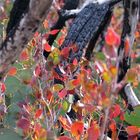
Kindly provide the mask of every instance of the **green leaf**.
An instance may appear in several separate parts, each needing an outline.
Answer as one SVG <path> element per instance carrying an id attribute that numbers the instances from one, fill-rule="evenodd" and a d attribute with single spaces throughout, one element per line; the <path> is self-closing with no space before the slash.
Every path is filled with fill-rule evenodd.
<path id="1" fill-rule="evenodd" d="M 140 62 L 140 57 L 136 58 L 135 62 L 139 64 Z"/>
<path id="2" fill-rule="evenodd" d="M 105 60 L 105 56 L 102 52 L 98 52 L 95 54 L 95 58 L 99 60 Z"/>
<path id="3" fill-rule="evenodd" d="M 55 84 L 52 88 L 53 93 L 54 92 L 58 92 L 64 88 L 65 87 L 61 84 Z"/>
<path id="4" fill-rule="evenodd" d="M 31 96 L 33 92 L 31 88 L 31 87 L 28 86 L 24 84 L 19 80 L 15 77 L 9 77 L 11 76 L 7 77 L 5 82 L 6 86 L 6 95 L 5 100 L 6 98 L 6 104 L 8 108 L 6 115 L 4 119 L 5 124 L 11 127 L 15 127 L 16 126 L 17 114 L 19 112 L 19 108 L 17 104 L 19 102 L 24 101 L 27 96 L 28 96 L 30 100 L 32 96 Z"/>
<path id="5" fill-rule="evenodd" d="M 19 74 L 20 79 L 22 79 L 22 81 L 27 81 L 31 79 L 32 75 L 32 74 L 31 70 L 27 69 L 20 71 Z"/>
<path id="6" fill-rule="evenodd" d="M 133 112 L 130 113 L 126 112 L 124 116 L 125 117 L 125 121 L 130 124 L 136 126 L 140 128 L 140 106 L 136 106 L 138 107 L 135 107 Z"/>
<path id="7" fill-rule="evenodd" d="M 70 104 L 68 101 L 64 100 L 62 104 L 62 107 L 65 112 L 67 112 L 69 108 Z"/>
<path id="8" fill-rule="evenodd" d="M 0 128 L 0 140 L 22 140 L 22 138 L 15 132 L 9 129 L 4 128 Z"/>
<path id="9" fill-rule="evenodd" d="M 9 77 L 11 76 L 7 77 L 5 82 L 6 86 L 6 92 L 7 94 L 14 93 L 18 90 L 21 85 L 21 83 L 17 78 L 13 77 Z"/>

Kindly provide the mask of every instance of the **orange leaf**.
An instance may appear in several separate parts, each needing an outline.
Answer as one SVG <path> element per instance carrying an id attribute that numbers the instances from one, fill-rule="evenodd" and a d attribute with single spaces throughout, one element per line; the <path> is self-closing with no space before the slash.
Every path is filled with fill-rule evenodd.
<path id="1" fill-rule="evenodd" d="M 127 132 L 129 136 L 137 135 L 139 132 L 139 128 L 135 126 L 128 126 L 126 129 Z"/>
<path id="2" fill-rule="evenodd" d="M 56 29 L 49 32 L 50 35 L 54 35 L 58 33 L 59 31 L 60 30 Z"/>
<path id="3" fill-rule="evenodd" d="M 67 119 L 61 116 L 60 115 L 59 120 L 62 126 L 65 130 L 70 131 L 71 125 Z"/>
<path id="4" fill-rule="evenodd" d="M 42 109 L 38 109 L 35 114 L 35 118 L 37 119 L 38 118 L 42 115 L 43 110 Z"/>
<path id="5" fill-rule="evenodd" d="M 47 29 L 48 27 L 48 21 L 46 19 L 43 23 L 44 28 Z"/>
<path id="6" fill-rule="evenodd" d="M 46 130 L 43 128 L 42 128 L 40 124 L 36 123 L 34 126 L 34 131 L 33 140 L 44 140 L 48 139 L 46 138 L 47 134 Z"/>
<path id="7" fill-rule="evenodd" d="M 110 128 L 112 132 L 116 131 L 117 127 L 116 126 L 115 120 L 114 122 L 113 120 L 109 126 L 109 128 Z"/>
<path id="8" fill-rule="evenodd" d="M 117 68 L 115 66 L 111 66 L 110 69 L 110 73 L 111 71 L 112 76 L 116 76 L 117 72 Z"/>
<path id="9" fill-rule="evenodd" d="M 125 54 L 126 56 L 129 55 L 130 50 L 129 52 L 130 48 L 130 45 L 128 37 L 125 41 L 125 46 L 124 51 L 125 49 Z"/>
<path id="10" fill-rule="evenodd" d="M 45 43 L 44 46 L 44 50 L 48 52 L 52 51 L 51 50 L 51 46 L 47 43 Z"/>
<path id="11" fill-rule="evenodd" d="M 112 138 L 111 136 L 112 140 L 116 140 L 117 135 L 117 131 L 116 122 L 114 120 L 110 122 L 112 123 L 109 125 L 110 130 L 111 128 L 112 134 Z"/>
<path id="12" fill-rule="evenodd" d="M 71 131 L 72 135 L 78 139 L 80 138 L 80 135 L 82 135 L 84 129 L 84 125 L 83 122 L 76 121 L 78 122 L 74 122 L 71 127 Z"/>
<path id="13" fill-rule="evenodd" d="M 17 71 L 16 67 L 11 67 L 8 73 L 9 76 L 13 76 L 16 75 Z"/>

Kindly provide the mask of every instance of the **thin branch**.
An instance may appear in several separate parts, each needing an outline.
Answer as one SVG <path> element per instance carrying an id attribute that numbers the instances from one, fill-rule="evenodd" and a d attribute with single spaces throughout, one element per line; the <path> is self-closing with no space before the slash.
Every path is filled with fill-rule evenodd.
<path id="1" fill-rule="evenodd" d="M 33 36 L 35 32 L 39 27 L 42 22 L 45 18 L 51 5 L 53 0 L 31 0 L 30 3 L 28 12 L 26 13 L 25 14 L 19 23 L 19 25 L 12 30 L 8 35 L 5 40 L 0 46 L 0 80 L 2 80 L 7 72 L 9 68 L 16 60 L 20 53 L 26 46 Z"/>

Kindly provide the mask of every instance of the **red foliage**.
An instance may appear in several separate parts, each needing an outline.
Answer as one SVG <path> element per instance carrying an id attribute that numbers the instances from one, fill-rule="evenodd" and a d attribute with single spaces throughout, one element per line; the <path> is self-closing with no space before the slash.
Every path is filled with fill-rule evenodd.
<path id="1" fill-rule="evenodd" d="M 44 50 L 48 52 L 52 51 L 51 50 L 51 46 L 47 43 L 45 43 L 44 46 Z"/>
<path id="2" fill-rule="evenodd" d="M 22 129 L 24 130 L 28 130 L 30 127 L 30 121 L 29 120 L 25 118 L 22 118 L 17 121 L 17 126 Z"/>
<path id="3" fill-rule="evenodd" d="M 113 28 L 109 27 L 106 34 L 105 39 L 106 43 L 111 46 L 118 46 L 120 43 L 120 39 L 119 35 L 115 32 Z"/>
<path id="4" fill-rule="evenodd" d="M 4 93 L 6 89 L 6 87 L 4 83 L 0 83 L 0 89 L 1 93 Z"/>
<path id="5" fill-rule="evenodd" d="M 43 111 L 42 109 L 38 109 L 35 114 L 35 118 L 37 119 L 38 118 L 42 115 Z"/>
<path id="6" fill-rule="evenodd" d="M 60 30 L 56 29 L 49 32 L 50 35 L 54 35 L 58 33 L 59 31 Z"/>
<path id="7" fill-rule="evenodd" d="M 88 140 L 98 140 L 100 135 L 100 130 L 98 125 L 95 121 L 90 128 L 88 130 Z"/>

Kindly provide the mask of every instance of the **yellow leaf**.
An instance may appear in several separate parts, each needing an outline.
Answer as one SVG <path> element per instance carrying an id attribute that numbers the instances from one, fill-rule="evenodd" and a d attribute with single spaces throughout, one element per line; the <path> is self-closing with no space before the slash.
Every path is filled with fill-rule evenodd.
<path id="1" fill-rule="evenodd" d="M 102 73 L 102 78 L 103 76 L 104 81 L 109 82 L 111 82 L 111 78 L 109 72 L 106 72 L 106 71 Z"/>
<path id="2" fill-rule="evenodd" d="M 53 92 L 58 92 L 64 88 L 65 87 L 61 84 L 55 84 L 52 88 Z"/>

